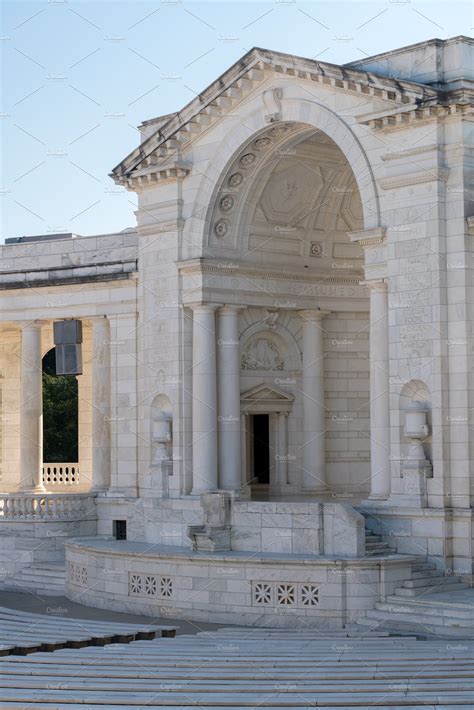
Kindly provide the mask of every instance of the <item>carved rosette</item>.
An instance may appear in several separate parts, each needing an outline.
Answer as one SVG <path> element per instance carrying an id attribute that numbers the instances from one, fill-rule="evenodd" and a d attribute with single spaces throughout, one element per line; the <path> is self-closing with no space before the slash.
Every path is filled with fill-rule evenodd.
<path id="1" fill-rule="evenodd" d="M 212 231 L 215 237 L 222 239 L 228 235 L 231 230 L 233 214 L 238 201 L 238 194 L 246 182 L 248 177 L 259 163 L 261 158 L 275 145 L 274 140 L 278 140 L 290 130 L 290 125 L 278 124 L 269 129 L 266 134 L 258 137 L 244 147 L 236 158 L 222 187 L 222 193 L 217 202 L 212 221 Z"/>

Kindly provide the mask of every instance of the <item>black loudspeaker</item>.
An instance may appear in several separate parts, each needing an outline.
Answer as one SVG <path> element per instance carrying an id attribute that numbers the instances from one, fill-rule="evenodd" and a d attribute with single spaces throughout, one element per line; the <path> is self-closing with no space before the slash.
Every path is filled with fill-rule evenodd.
<path id="1" fill-rule="evenodd" d="M 53 323 L 54 331 L 55 356 L 56 370 L 56 375 L 82 375 L 82 324 L 80 320 L 65 320 Z"/>

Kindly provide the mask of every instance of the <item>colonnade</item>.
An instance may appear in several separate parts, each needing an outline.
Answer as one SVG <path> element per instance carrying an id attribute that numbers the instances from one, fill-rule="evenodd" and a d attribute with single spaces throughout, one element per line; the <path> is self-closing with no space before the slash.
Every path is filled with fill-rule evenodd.
<path id="1" fill-rule="evenodd" d="M 193 305 L 192 396 L 192 441 L 193 495 L 218 488 L 238 491 L 242 485 L 246 425 L 241 412 L 240 389 L 239 306 L 212 304 Z M 325 426 L 323 320 L 328 312 L 317 309 L 299 311 L 303 327 L 302 350 L 302 400 L 303 406 L 302 491 L 317 493 L 327 489 L 325 470 Z M 366 283 L 370 288 L 370 365 L 371 475 L 370 498 L 384 501 L 390 494 L 389 393 L 388 358 L 388 295 L 386 282 L 378 280 Z M 20 491 L 42 492 L 42 356 L 41 333 L 45 323 L 35 321 L 23 325 L 21 341 Z M 111 452 L 110 429 L 110 325 L 107 318 L 93 318 L 92 323 L 92 490 L 106 490 L 110 483 Z M 276 423 L 277 458 L 275 469 L 276 483 L 288 483 L 288 413 L 278 412 Z"/>
<path id="2" fill-rule="evenodd" d="M 193 494 L 219 488 L 238 490 L 242 484 L 242 463 L 245 459 L 245 420 L 241 421 L 240 400 L 240 351 L 238 321 L 240 308 L 236 306 L 209 304 L 193 305 L 193 376 L 192 409 L 193 435 Z M 327 313 L 317 309 L 300 312 L 303 322 L 303 449 L 304 489 L 313 492 L 325 490 L 325 445 L 324 364 L 322 320 Z M 287 413 L 281 411 L 278 415 L 276 430 L 278 454 L 276 464 L 276 479 L 279 484 L 288 483 L 288 446 Z"/>
<path id="3" fill-rule="evenodd" d="M 45 490 L 42 479 L 43 457 L 42 434 L 43 400 L 42 395 L 42 329 L 53 325 L 40 321 L 31 321 L 21 326 L 20 397 L 20 483 L 19 490 L 23 492 L 41 492 Z M 111 387 L 110 364 L 110 325 L 107 317 L 89 319 L 92 323 L 92 379 L 91 398 L 92 420 L 92 475 L 91 490 L 96 491 L 108 489 L 110 483 L 111 454 L 110 447 L 110 407 Z"/>

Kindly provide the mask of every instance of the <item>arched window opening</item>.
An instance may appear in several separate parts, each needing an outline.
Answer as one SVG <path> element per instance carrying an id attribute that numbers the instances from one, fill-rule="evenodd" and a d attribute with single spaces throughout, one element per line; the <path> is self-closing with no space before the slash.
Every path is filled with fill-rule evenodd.
<path id="1" fill-rule="evenodd" d="M 42 359 L 43 409 L 43 461 L 47 463 L 68 462 L 78 462 L 78 382 L 76 376 L 66 375 L 56 375 L 55 364 L 55 348 L 51 348 Z"/>

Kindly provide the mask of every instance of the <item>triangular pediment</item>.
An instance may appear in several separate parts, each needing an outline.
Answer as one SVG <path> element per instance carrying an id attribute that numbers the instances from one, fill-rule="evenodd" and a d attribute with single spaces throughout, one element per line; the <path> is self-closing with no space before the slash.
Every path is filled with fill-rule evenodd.
<path id="1" fill-rule="evenodd" d="M 294 397 L 289 394 L 265 384 L 260 384 L 241 394 L 241 402 L 268 402 L 291 403 L 294 401 Z"/>
<path id="2" fill-rule="evenodd" d="M 436 96 L 436 91 L 426 86 L 403 80 L 397 80 L 367 72 L 265 49 L 254 47 L 180 111 L 146 122 L 148 126 L 147 136 L 143 142 L 112 170 L 111 176 L 116 182 L 132 189 L 159 180 L 186 176 L 189 167 L 181 164 L 181 152 L 193 139 L 216 122 L 225 119 L 238 103 L 247 98 L 252 91 L 259 91 L 263 81 L 275 75 L 329 86 L 336 90 L 370 96 L 375 100 L 380 100 L 380 109 L 411 103 L 428 94 Z"/>

